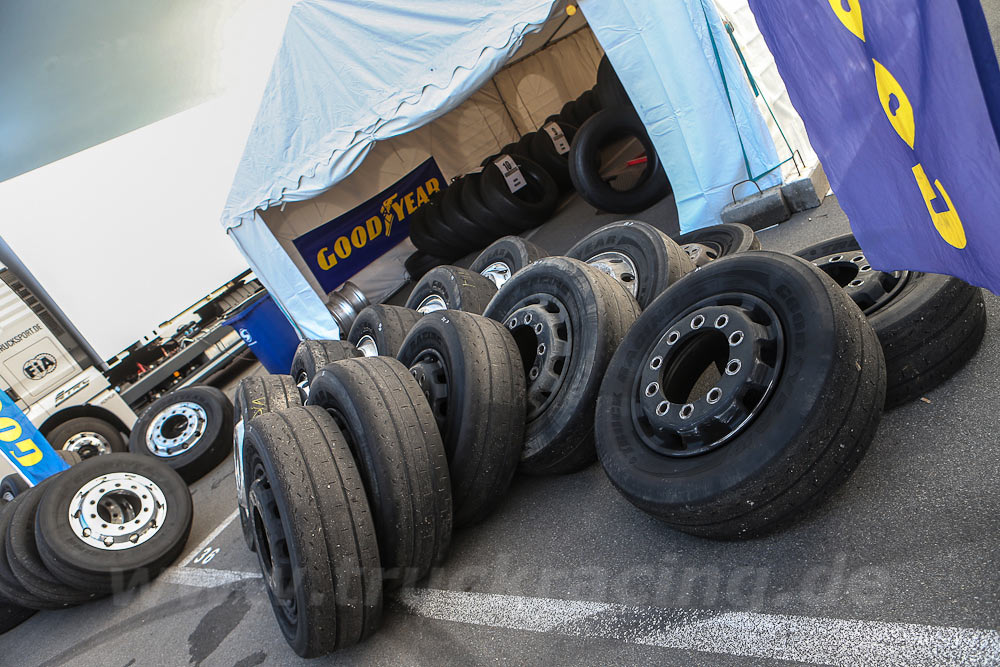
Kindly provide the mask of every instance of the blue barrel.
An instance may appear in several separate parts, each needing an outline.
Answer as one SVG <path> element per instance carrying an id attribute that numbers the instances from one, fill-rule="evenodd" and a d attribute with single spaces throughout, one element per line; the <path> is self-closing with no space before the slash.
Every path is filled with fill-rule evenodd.
<path id="1" fill-rule="evenodd" d="M 299 339 L 296 331 L 272 298 L 265 292 L 240 305 L 224 322 L 229 325 L 246 341 L 249 348 L 269 373 L 276 374 L 288 374 Z"/>

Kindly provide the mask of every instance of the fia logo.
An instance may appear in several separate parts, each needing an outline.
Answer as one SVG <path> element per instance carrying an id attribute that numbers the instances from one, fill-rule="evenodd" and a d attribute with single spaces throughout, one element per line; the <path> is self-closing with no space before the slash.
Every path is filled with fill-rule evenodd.
<path id="1" fill-rule="evenodd" d="M 39 380 L 56 368 L 57 364 L 55 357 L 51 354 L 47 353 L 41 353 L 25 362 L 23 366 L 23 372 L 26 377 L 33 380 Z"/>

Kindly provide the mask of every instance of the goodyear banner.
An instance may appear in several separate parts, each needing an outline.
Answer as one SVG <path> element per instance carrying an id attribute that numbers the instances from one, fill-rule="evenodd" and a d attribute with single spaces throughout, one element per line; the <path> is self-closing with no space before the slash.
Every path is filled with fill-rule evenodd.
<path id="1" fill-rule="evenodd" d="M 1000 293 L 1000 151 L 997 138 L 1000 125 L 1000 74 L 979 0 L 749 0 L 753 13 L 832 185 L 859 241 L 873 265 L 882 270 L 906 269 L 950 274 Z"/>
<path id="2" fill-rule="evenodd" d="M 32 486 L 52 475 L 68 468 L 67 464 L 60 458 L 41 434 L 5 392 L 0 391 L 0 452 Z"/>
<path id="3" fill-rule="evenodd" d="M 445 185 L 444 179 L 432 156 L 393 185 L 351 210 L 292 241 L 326 292 L 333 290 L 409 235 L 409 216 L 433 194 L 440 191 Z"/>

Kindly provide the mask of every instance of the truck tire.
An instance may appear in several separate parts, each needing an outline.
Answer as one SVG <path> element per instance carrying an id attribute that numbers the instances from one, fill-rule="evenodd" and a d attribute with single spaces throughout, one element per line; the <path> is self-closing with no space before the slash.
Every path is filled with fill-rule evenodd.
<path id="1" fill-rule="evenodd" d="M 876 335 L 855 304 L 820 270 L 797 257 L 762 251 L 725 257 L 685 277 L 653 303 L 634 324 L 613 358 L 597 401 L 597 452 L 610 481 L 630 502 L 678 530 L 699 536 L 723 539 L 747 538 L 769 532 L 815 507 L 848 478 L 867 450 L 880 420 L 885 388 L 885 365 Z"/>
<path id="2" fill-rule="evenodd" d="M 371 635 L 381 623 L 382 591 L 378 551 L 373 524 L 361 479 L 343 434 L 328 414 L 316 407 L 291 407 L 255 417 L 247 431 L 247 446 L 253 482 L 249 491 L 254 532 L 260 545 L 256 551 L 271 605 L 281 632 L 295 653 L 307 659 L 353 645 Z"/>
<path id="3" fill-rule="evenodd" d="M 462 204 L 462 193 L 467 183 L 467 177 L 462 177 L 454 182 L 448 187 L 441 206 L 441 221 L 445 233 L 463 240 L 468 248 L 481 247 L 494 239 L 507 233 L 507 225 L 493 225 L 493 218 L 485 218 L 481 221 L 469 215 Z"/>
<path id="4" fill-rule="evenodd" d="M 35 614 L 36 610 L 27 608 L 13 604 L 0 602 L 0 635 L 16 627 Z"/>
<path id="5" fill-rule="evenodd" d="M 245 448 L 245 431 L 253 417 L 278 410 L 302 405 L 301 394 L 292 376 L 286 375 L 264 375 L 243 378 L 238 385 L 234 397 L 234 412 L 237 420 L 233 432 L 234 471 L 236 483 L 239 516 L 244 539 L 248 549 L 253 552 L 256 548 L 249 520 L 247 498 L 250 480 L 246 476 L 248 469 Z"/>
<path id="6" fill-rule="evenodd" d="M 523 156 L 511 157 L 520 169 L 526 184 L 515 192 L 511 192 L 499 167 L 492 163 L 485 167 L 481 175 L 480 184 L 480 193 L 487 206 L 494 211 L 512 227 L 525 231 L 547 221 L 557 206 L 559 197 L 559 189 L 553 178 L 537 163 Z"/>
<path id="7" fill-rule="evenodd" d="M 123 452 L 127 449 L 125 441 L 117 427 L 102 419 L 94 417 L 78 417 L 62 423 L 44 434 L 47 440 L 54 449 L 76 452 L 83 458 L 115 452 Z"/>
<path id="8" fill-rule="evenodd" d="M 506 236 L 489 245 L 472 263 L 469 267 L 471 271 L 479 273 L 490 280 L 499 289 L 513 275 L 529 264 L 549 255 L 547 252 L 534 244 L 518 236 Z"/>
<path id="9" fill-rule="evenodd" d="M 8 503 L 21 493 L 31 488 L 18 473 L 12 473 L 5 476 L 0 482 L 0 503 Z"/>
<path id="10" fill-rule="evenodd" d="M 535 134 L 530 147 L 530 157 L 534 160 L 553 177 L 562 192 L 573 190 L 573 185 L 569 175 L 568 153 L 559 153 L 550 135 L 543 129 Z M 558 123 L 567 141 L 571 143 L 576 131 L 576 126 L 565 122 Z"/>
<path id="11" fill-rule="evenodd" d="M 493 282 L 474 271 L 454 266 L 439 266 L 428 272 L 414 287 L 406 302 L 406 308 L 412 309 L 423 314 L 445 309 L 460 310 L 477 314 L 481 314 L 497 290 Z"/>
<path id="12" fill-rule="evenodd" d="M 296 349 L 291 365 L 289 374 L 294 380 L 303 402 L 308 398 L 309 388 L 309 383 L 319 369 L 326 365 L 335 361 L 361 356 L 361 352 L 350 342 L 343 340 L 305 340 L 300 342 Z"/>
<path id="13" fill-rule="evenodd" d="M 45 601 L 30 593 L 18 580 L 11 569 L 6 553 L 6 537 L 10 523 L 12 513 L 16 506 L 7 503 L 0 510 L 0 599 L 5 600 L 18 606 L 34 610 L 59 609 L 64 608 L 64 604 Z"/>
<path id="14" fill-rule="evenodd" d="M 409 229 L 410 239 L 416 248 L 430 254 L 452 260 L 461 257 L 467 253 L 466 244 L 452 237 L 446 236 L 441 228 L 439 210 L 443 194 L 435 193 L 428 202 L 418 208 L 409 219 Z"/>
<path id="15" fill-rule="evenodd" d="M 573 124 L 577 126 L 581 125 L 601 108 L 594 89 L 587 89 L 579 95 L 573 108 Z"/>
<path id="16" fill-rule="evenodd" d="M 501 323 L 478 315 L 451 310 L 426 315 L 411 329 L 397 357 L 416 379 L 430 406 L 444 443 L 451 481 L 454 524 L 458 528 L 478 522 L 491 513 L 506 493 L 519 462 L 525 427 L 525 380 L 519 352 L 514 340 Z"/>
<path id="17" fill-rule="evenodd" d="M 152 403 L 139 418 L 132 430 L 129 440 L 130 453 L 154 457 L 173 468 L 190 484 L 209 472 L 225 459 L 232 445 L 230 426 L 233 422 L 233 406 L 221 390 L 208 386 L 195 386 L 169 392 Z"/>
<path id="18" fill-rule="evenodd" d="M 653 226 L 641 221 L 624 220 L 606 225 L 587 235 L 566 252 L 566 256 L 581 260 L 609 275 L 635 299 L 641 308 L 645 308 L 663 291 L 683 276 L 695 269 L 695 265 L 676 243 Z"/>
<path id="19" fill-rule="evenodd" d="M 885 357 L 887 372 L 886 408 L 891 408 L 920 397 L 949 378 L 966 364 L 978 351 L 986 330 L 986 313 L 981 289 L 952 276 L 908 271 L 885 273 L 871 268 L 853 235 L 847 234 L 803 249 L 795 254 L 812 262 L 835 280 L 864 312 L 879 338 Z"/>
<path id="20" fill-rule="evenodd" d="M 413 253 L 405 260 L 404 265 L 406 271 L 411 281 L 419 280 L 426 272 L 435 267 L 448 263 L 448 260 L 428 254 L 422 251 L 418 250 Z"/>
<path id="21" fill-rule="evenodd" d="M 600 60 L 597 72 L 597 81 L 595 87 L 595 91 L 597 99 L 597 105 L 602 109 L 609 109 L 619 107 L 632 108 L 632 102 L 620 81 L 606 54 Z"/>
<path id="22" fill-rule="evenodd" d="M 675 237 L 675 241 L 691 259 L 697 267 L 703 266 L 709 262 L 724 256 L 748 251 L 761 249 L 761 245 L 751 227 L 737 223 L 721 223 L 686 233 Z"/>
<path id="23" fill-rule="evenodd" d="M 384 304 L 370 306 L 361 312 L 349 334 L 349 341 L 359 349 L 359 356 L 385 356 L 394 357 L 410 329 L 422 317 L 421 313 L 409 308 Z"/>
<path id="24" fill-rule="evenodd" d="M 372 512 L 384 577 L 383 586 L 388 590 L 411 585 L 425 576 L 433 565 L 442 562 L 451 540 L 452 520 L 451 488 L 446 455 L 434 417 L 416 381 L 401 363 L 388 356 L 341 361 L 327 366 L 317 374 L 308 403 L 324 408 L 332 414 L 346 437 L 359 468 Z"/>
<path id="25" fill-rule="evenodd" d="M 482 173 L 475 172 L 465 175 L 465 183 L 461 191 L 461 201 L 462 207 L 469 217 L 485 227 L 494 230 L 500 235 L 515 233 L 522 231 L 523 225 L 513 224 L 510 220 L 491 208 L 485 201 L 482 194 Z M 483 162 L 484 168 L 488 166 L 498 155 Z"/>
<path id="26" fill-rule="evenodd" d="M 527 423 L 520 467 L 528 474 L 555 474 L 573 472 L 596 460 L 593 434 L 594 410 L 598 389 L 608 363 L 626 332 L 640 312 L 637 302 L 606 274 L 578 260 L 562 257 L 547 257 L 523 269 L 507 282 L 490 303 L 484 314 L 508 327 L 517 345 L 526 377 Z"/>
<path id="27" fill-rule="evenodd" d="M 149 582 L 178 558 L 185 545 L 192 522 L 192 502 L 190 492 L 181 476 L 169 466 L 152 457 L 129 454 L 112 454 L 89 459 L 51 479 L 38 507 L 35 519 L 35 538 L 39 552 L 49 572 L 61 581 L 78 589 L 100 595 L 121 591 Z M 106 510 L 88 513 L 83 509 L 91 505 L 88 498 Z M 133 516 L 144 522 L 134 529 L 129 519 Z M 125 531 L 114 531 L 114 525 L 129 525 Z M 121 483 L 121 487 L 103 486 Z"/>

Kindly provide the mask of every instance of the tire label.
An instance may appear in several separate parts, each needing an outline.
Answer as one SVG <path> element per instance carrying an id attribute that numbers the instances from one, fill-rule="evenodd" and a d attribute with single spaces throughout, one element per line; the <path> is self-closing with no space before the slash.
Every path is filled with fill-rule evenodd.
<path id="1" fill-rule="evenodd" d="M 526 182 L 521 172 L 520 168 L 511 156 L 506 155 L 502 155 L 493 162 L 501 172 L 511 193 L 516 192 L 525 186 Z"/>
<path id="2" fill-rule="evenodd" d="M 564 154 L 568 153 L 570 149 L 570 145 L 565 136 L 561 128 L 557 122 L 553 121 L 543 127 L 544 131 L 549 135 L 558 154 Z"/>

